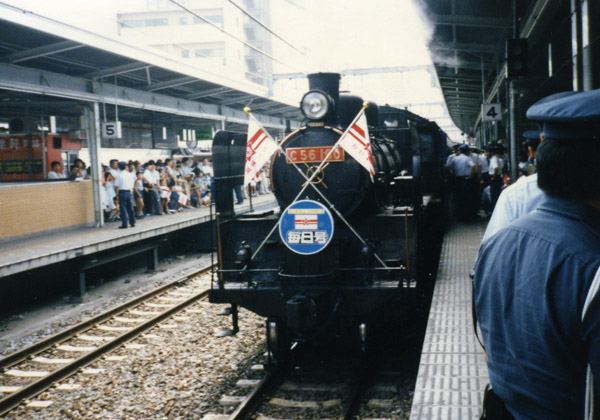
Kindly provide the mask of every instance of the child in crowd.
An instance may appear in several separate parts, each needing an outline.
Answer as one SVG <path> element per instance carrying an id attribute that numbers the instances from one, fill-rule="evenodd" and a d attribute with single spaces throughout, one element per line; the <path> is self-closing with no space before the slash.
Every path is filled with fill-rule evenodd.
<path id="1" fill-rule="evenodd" d="M 188 200 L 188 196 L 184 193 L 183 184 L 183 180 L 181 179 L 177 179 L 176 183 L 172 188 L 172 192 L 174 192 L 178 194 L 179 198 L 178 197 L 178 202 L 177 211 L 181 212 L 184 205 L 187 205 Z"/>
<path id="2" fill-rule="evenodd" d="M 171 192 L 168 186 L 167 187 L 167 182 L 165 178 L 161 178 L 163 179 L 160 179 L 160 184 L 159 186 L 161 202 L 161 210 L 163 214 L 167 214 L 169 213 L 168 204 Z"/>
<path id="3" fill-rule="evenodd" d="M 145 189 L 143 185 L 143 177 L 141 171 L 136 171 L 136 180 L 134 183 L 134 196 L 136 204 L 136 218 L 143 218 L 144 200 L 144 191 Z"/>
<path id="4" fill-rule="evenodd" d="M 112 174 L 108 171 L 104 174 L 105 176 L 106 184 L 105 188 L 106 194 L 105 211 L 107 218 L 109 222 L 120 220 L 119 216 L 119 209 L 117 205 L 117 198 L 114 183 L 115 180 Z"/>

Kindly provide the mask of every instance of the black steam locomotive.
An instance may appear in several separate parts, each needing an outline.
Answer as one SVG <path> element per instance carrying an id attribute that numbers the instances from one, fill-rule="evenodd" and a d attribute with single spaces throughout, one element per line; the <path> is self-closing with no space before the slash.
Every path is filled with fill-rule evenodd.
<path id="1" fill-rule="evenodd" d="M 423 267 L 421 255 L 432 232 L 440 230 L 444 221 L 444 165 L 446 149 L 446 135 L 436 124 L 407 111 L 371 103 L 365 110 L 375 171 L 373 180 L 362 166 L 340 147 L 332 153 L 320 172 L 313 174 L 364 104 L 360 97 L 339 93 L 340 74 L 330 73 L 309 74 L 310 91 L 301 100 L 301 109 L 306 118 L 301 128 L 288 135 L 280 144 L 283 151 L 275 154 L 271 163 L 271 184 L 280 209 L 257 213 L 234 214 L 232 188 L 243 181 L 246 146 L 246 135 L 223 131 L 217 133 L 213 142 L 219 261 L 219 269 L 210 293 L 212 303 L 230 303 L 234 324 L 229 333 L 237 333 L 237 307 L 241 306 L 267 318 L 267 337 L 270 350 L 276 355 L 288 348 L 290 340 L 305 340 L 324 332 L 352 327 L 364 342 L 368 327 L 380 319 L 382 311 L 414 304 L 416 296 L 431 285 L 426 273 L 431 267 Z M 311 183 L 297 199 L 299 193 L 314 174 Z"/>

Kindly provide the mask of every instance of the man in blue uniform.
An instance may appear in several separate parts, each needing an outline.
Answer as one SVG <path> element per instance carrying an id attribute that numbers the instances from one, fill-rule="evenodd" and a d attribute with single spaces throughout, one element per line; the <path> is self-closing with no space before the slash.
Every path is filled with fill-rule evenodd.
<path id="1" fill-rule="evenodd" d="M 583 420 L 586 403 L 586 375 L 589 364 L 596 390 L 600 388 L 600 298 L 595 294 L 600 286 L 600 166 L 596 163 L 600 152 L 600 89 L 534 105 L 527 111 L 527 117 L 543 123 L 543 141 L 537 151 L 538 184 L 546 195 L 537 210 L 513 222 L 482 243 L 475 271 L 475 303 L 487 356 L 490 381 L 495 392 L 504 402 L 508 411 L 517 420 L 545 419 L 558 420 Z"/>
<path id="2" fill-rule="evenodd" d="M 450 163 L 450 168 L 454 177 L 456 214 L 459 220 L 465 220 L 469 215 L 469 210 L 472 203 L 472 181 L 475 171 L 475 166 L 470 156 L 470 150 L 467 144 L 463 144 L 458 147 L 456 156 Z"/>

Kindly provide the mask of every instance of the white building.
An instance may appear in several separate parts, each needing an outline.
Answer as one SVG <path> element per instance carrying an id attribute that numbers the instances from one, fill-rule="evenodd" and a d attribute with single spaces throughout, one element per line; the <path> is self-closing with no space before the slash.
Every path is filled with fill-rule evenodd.
<path id="1" fill-rule="evenodd" d="M 244 42 L 271 55 L 271 35 L 228 0 L 177 0 L 185 9 L 167 0 L 140 0 L 126 2 L 117 18 L 120 36 L 128 43 L 151 46 L 173 55 L 178 60 L 197 67 L 210 70 L 238 80 L 246 80 L 266 86 L 272 71 L 272 64 L 269 58 L 244 44 Z M 266 25 L 269 25 L 269 0 L 234 0 L 241 7 Z"/>

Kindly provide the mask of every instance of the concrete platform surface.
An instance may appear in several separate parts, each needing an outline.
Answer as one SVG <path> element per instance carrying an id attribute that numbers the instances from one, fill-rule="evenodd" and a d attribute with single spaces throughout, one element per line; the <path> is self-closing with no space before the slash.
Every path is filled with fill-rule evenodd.
<path id="1" fill-rule="evenodd" d="M 483 352 L 474 335 L 471 311 L 471 280 L 468 275 L 474 264 L 486 223 L 482 220 L 477 222 L 465 223 L 453 223 L 444 237 L 437 278 L 426 331 L 412 405 L 410 420 L 473 420 L 480 419 L 483 391 L 489 380 Z"/>
<path id="2" fill-rule="evenodd" d="M 178 230 L 208 222 L 210 218 L 210 211 L 208 207 L 186 209 L 182 212 L 168 215 L 147 217 L 136 221 L 136 227 L 119 230 L 120 222 L 107 223 L 100 228 L 92 227 L 81 227 L 52 232 L 48 234 L 25 238 L 17 238 L 13 240 L 0 243 L 0 278 L 21 272 L 82 256 L 87 255 L 169 233 Z M 275 198 L 272 193 L 252 198 L 253 208 L 262 209 L 273 207 L 277 205 Z M 243 204 L 234 206 L 236 213 L 250 211 L 249 200 L 244 200 Z"/>

